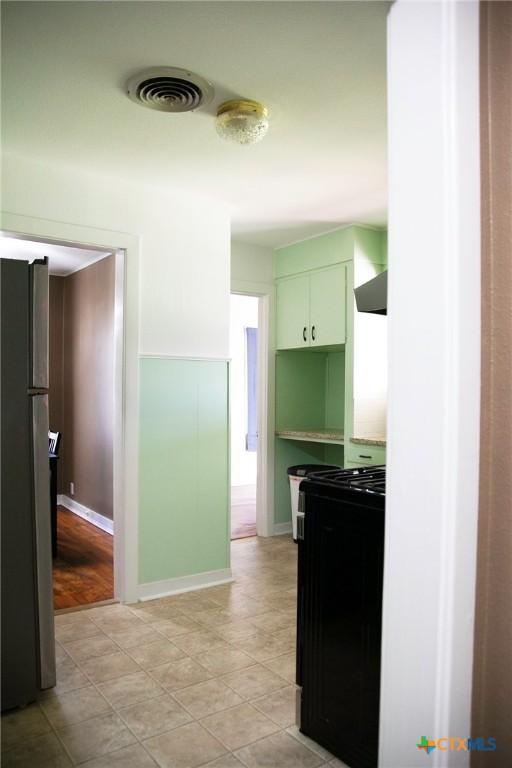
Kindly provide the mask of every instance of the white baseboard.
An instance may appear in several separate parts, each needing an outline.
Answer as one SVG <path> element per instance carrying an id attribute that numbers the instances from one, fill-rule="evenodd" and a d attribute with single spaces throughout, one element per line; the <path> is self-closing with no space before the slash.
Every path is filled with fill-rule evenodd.
<path id="1" fill-rule="evenodd" d="M 57 504 L 63 506 L 73 513 L 89 522 L 104 531 L 112 535 L 114 533 L 112 520 L 92 510 L 63 494 L 59 494 L 57 497 Z"/>
<path id="2" fill-rule="evenodd" d="M 290 534 L 292 533 L 292 525 L 291 521 L 286 523 L 280 523 L 274 524 L 273 531 L 274 536 Z"/>
<path id="3" fill-rule="evenodd" d="M 232 582 L 234 581 L 230 568 L 224 569 L 165 580 L 140 584 L 138 588 L 139 600 L 144 601 L 204 588 L 216 586 Z"/>

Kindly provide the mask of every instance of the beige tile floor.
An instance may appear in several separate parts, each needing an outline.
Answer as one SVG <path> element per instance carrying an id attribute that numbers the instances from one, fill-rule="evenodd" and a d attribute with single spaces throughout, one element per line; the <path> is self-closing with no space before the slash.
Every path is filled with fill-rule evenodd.
<path id="1" fill-rule="evenodd" d="M 87 768 L 207 768 L 312 768 L 343 765 L 295 728 L 295 616 L 297 548 L 288 536 L 268 539 L 244 539 L 231 543 L 234 583 L 129 606 L 112 605 L 56 616 L 58 684 L 34 705 L 2 717 L 2 767 L 7 768 L 63 768 L 79 764 Z"/>

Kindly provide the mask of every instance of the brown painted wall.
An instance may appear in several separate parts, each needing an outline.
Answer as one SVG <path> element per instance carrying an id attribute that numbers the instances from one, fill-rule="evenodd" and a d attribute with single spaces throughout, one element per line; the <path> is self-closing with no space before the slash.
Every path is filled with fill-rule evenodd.
<path id="1" fill-rule="evenodd" d="M 50 275 L 49 284 L 49 426 L 52 431 L 63 431 L 63 320 L 63 306 L 64 278 Z M 58 474 L 59 484 L 61 486 L 61 476 Z M 59 493 L 62 492 L 59 486 Z"/>
<path id="2" fill-rule="evenodd" d="M 497 753 L 472 752 L 472 768 L 490 765 L 506 768 L 512 765 L 512 85 L 512 2 L 483 2 L 481 6 L 481 122 L 482 148 L 482 396 L 480 500 L 475 640 L 472 736 L 496 737 Z"/>
<path id="3" fill-rule="evenodd" d="M 56 281 L 62 281 L 62 387 L 59 394 L 57 374 L 50 382 L 50 415 L 56 419 L 62 414 L 62 436 L 59 466 L 59 492 L 70 496 L 70 481 L 75 485 L 74 500 L 102 515 L 113 519 L 113 384 L 114 362 L 114 256 L 108 256 L 100 261 L 65 278 L 52 278 L 50 313 L 50 327 L 54 329 L 50 337 L 50 360 L 58 357 L 58 319 L 52 316 L 58 311 L 58 290 L 55 285 Z"/>

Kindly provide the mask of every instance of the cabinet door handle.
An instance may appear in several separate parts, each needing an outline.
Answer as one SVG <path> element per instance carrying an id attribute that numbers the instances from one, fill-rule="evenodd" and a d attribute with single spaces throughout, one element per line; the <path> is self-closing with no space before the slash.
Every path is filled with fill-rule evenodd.
<path id="1" fill-rule="evenodd" d="M 316 337 L 315 326 L 314 324 L 312 327 L 312 340 L 315 341 Z"/>
<path id="2" fill-rule="evenodd" d="M 359 458 L 368 459 L 372 459 L 372 456 L 370 455 L 364 455 L 360 454 L 359 457 Z"/>
<path id="3" fill-rule="evenodd" d="M 304 327 L 303 330 L 303 339 L 305 343 L 307 340 L 307 327 Z"/>

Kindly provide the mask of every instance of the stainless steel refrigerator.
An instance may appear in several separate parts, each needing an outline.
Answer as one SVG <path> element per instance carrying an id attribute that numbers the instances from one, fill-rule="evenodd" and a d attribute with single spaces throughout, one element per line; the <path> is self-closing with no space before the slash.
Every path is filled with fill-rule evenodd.
<path id="1" fill-rule="evenodd" d="M 56 683 L 53 602 L 48 443 L 48 316 L 49 290 L 48 267 L 46 261 L 33 262 L 0 259 L 1 330 L 1 711 L 24 705 L 36 699 L 39 690 L 51 687 Z"/>

